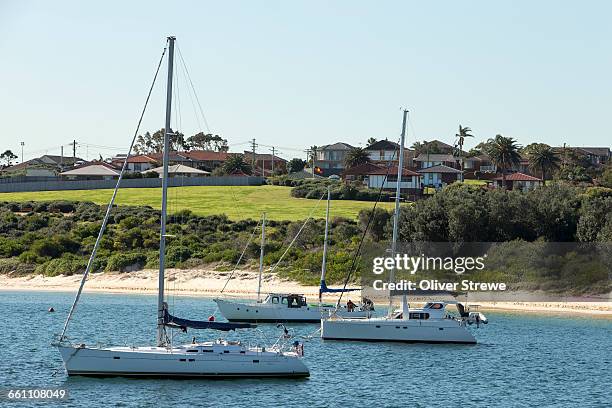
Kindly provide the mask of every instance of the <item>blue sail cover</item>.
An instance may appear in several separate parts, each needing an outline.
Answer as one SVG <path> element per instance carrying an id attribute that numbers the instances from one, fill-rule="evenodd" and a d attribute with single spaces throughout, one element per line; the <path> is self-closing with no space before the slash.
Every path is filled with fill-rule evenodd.
<path id="1" fill-rule="evenodd" d="M 185 319 L 180 318 L 170 315 L 166 308 L 164 311 L 164 325 L 175 328 L 179 328 L 185 330 L 188 328 L 197 329 L 208 329 L 224 331 L 228 331 L 245 328 L 254 328 L 256 325 L 245 323 L 234 323 L 210 321 L 201 321 Z"/>
<path id="2" fill-rule="evenodd" d="M 328 288 L 326 284 L 325 280 L 322 280 L 320 284 L 319 294 L 326 293 L 339 293 L 355 291 L 359 291 L 361 289 L 359 288 Z"/>

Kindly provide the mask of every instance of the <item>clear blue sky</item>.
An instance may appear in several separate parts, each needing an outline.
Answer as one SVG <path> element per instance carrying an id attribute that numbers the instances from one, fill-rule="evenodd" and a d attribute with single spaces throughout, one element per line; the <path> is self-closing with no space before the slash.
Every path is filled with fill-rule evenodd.
<path id="1" fill-rule="evenodd" d="M 2 134 L 0 148 L 20 153 L 19 141 L 25 141 L 26 159 L 46 152 L 59 155 L 59 146 L 75 139 L 80 142 L 79 155 L 93 157 L 117 152 L 92 146 L 127 147 L 167 34 L 176 34 L 212 131 L 228 139 L 234 152 L 247 146 L 238 144 L 254 137 L 263 144 L 280 146 L 285 158 L 301 154 L 296 149 L 338 141 L 359 145 L 371 137 L 397 139 L 401 123 L 400 105 L 411 109 L 411 127 L 408 141 L 439 139 L 451 143 L 459 123 L 470 126 L 477 137 L 467 147 L 500 133 L 517 139 L 521 144 L 537 141 L 555 145 L 609 146 L 612 139 L 609 120 L 612 109 L 611 2 L 601 1 L 276 1 L 98 1 L 0 1 L 0 58 Z M 163 127 L 163 76 L 142 127 L 145 131 Z M 200 130 L 184 86 L 181 96 L 182 131 L 188 136 Z"/>

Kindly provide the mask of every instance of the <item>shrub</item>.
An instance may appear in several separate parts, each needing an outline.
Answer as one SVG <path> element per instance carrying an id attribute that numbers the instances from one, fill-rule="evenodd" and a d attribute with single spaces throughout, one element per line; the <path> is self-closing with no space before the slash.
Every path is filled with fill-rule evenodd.
<path id="1" fill-rule="evenodd" d="M 0 237 L 0 257 L 5 258 L 14 257 L 12 256 L 17 256 L 23 252 L 25 248 L 22 244 L 18 242 L 13 239 L 8 238 Z"/>
<path id="2" fill-rule="evenodd" d="M 105 270 L 108 271 L 118 271 L 123 272 L 137 270 L 142 269 L 147 261 L 147 256 L 141 253 L 119 253 L 111 256 L 108 259 Z"/>
<path id="3" fill-rule="evenodd" d="M 179 264 L 185 261 L 191 257 L 192 252 L 189 248 L 185 246 L 180 245 L 178 246 L 170 246 L 167 251 L 166 256 L 166 261 L 167 265 L 171 267 Z"/>

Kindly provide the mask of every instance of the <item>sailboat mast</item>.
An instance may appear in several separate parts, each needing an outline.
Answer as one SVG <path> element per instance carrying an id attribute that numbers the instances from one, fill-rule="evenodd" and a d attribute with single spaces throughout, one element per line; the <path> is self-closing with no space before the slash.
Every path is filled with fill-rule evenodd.
<path id="1" fill-rule="evenodd" d="M 260 302 L 261 287 L 263 271 L 264 266 L 263 262 L 264 258 L 265 236 L 265 226 L 266 216 L 265 211 L 262 216 L 262 230 L 261 234 L 260 257 L 259 272 L 258 283 L 257 298 L 257 302 Z"/>
<path id="2" fill-rule="evenodd" d="M 396 187 L 395 205 L 393 223 L 392 244 L 391 251 L 392 257 L 394 259 L 397 252 L 397 242 L 399 225 L 400 205 L 401 184 L 403 172 L 404 154 L 404 145 L 405 141 L 406 125 L 408 110 L 404 110 L 403 115 L 402 130 L 400 139 L 399 152 L 398 169 Z M 389 292 L 389 315 L 391 315 L 393 311 L 393 302 L 391 292 Z M 390 272 L 390 277 L 389 282 L 393 282 L 395 277 L 395 269 L 393 268 Z"/>
<path id="3" fill-rule="evenodd" d="M 166 233 L 167 203 L 168 173 L 169 159 L 169 140 L 171 124 L 172 88 L 174 49 L 175 37 L 171 35 L 168 39 L 169 44 L 167 89 L 165 122 L 164 133 L 163 160 L 162 197 L 161 210 L 160 233 L 159 273 L 158 280 L 158 310 L 157 333 L 157 346 L 161 347 L 166 345 L 166 336 L 164 322 L 164 285 Z"/>
<path id="4" fill-rule="evenodd" d="M 327 188 L 327 200 L 326 213 L 325 224 L 324 241 L 322 261 L 321 276 L 321 287 L 325 281 L 326 273 L 326 262 L 328 246 L 328 239 L 329 221 L 330 199 L 331 195 L 330 190 L 330 185 Z"/>

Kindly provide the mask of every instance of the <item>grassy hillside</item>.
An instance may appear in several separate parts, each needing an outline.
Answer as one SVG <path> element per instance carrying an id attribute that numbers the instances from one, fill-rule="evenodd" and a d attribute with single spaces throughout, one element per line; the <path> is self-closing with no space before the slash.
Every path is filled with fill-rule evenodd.
<path id="1" fill-rule="evenodd" d="M 290 197 L 290 187 L 273 186 L 191 186 L 169 188 L 169 212 L 175 212 L 185 209 L 191 210 L 194 214 L 202 216 L 221 214 L 225 214 L 232 220 L 251 218 L 258 219 L 265 210 L 269 219 L 278 220 L 294 220 L 305 219 L 317 204 L 317 200 Z M 89 201 L 99 204 L 107 204 L 113 190 L 75 190 L 73 191 L 56 191 L 13 193 L 0 193 L 0 201 L 47 201 L 56 200 Z M 134 188 L 118 190 L 117 205 L 148 205 L 159 210 L 161 198 L 161 188 Z M 371 209 L 373 202 L 337 200 L 332 202 L 331 209 L 332 216 L 341 216 L 354 219 L 362 208 Z M 324 217 L 326 204 L 322 200 L 313 215 L 318 218 Z M 392 209 L 392 203 L 378 203 L 381 208 Z"/>

